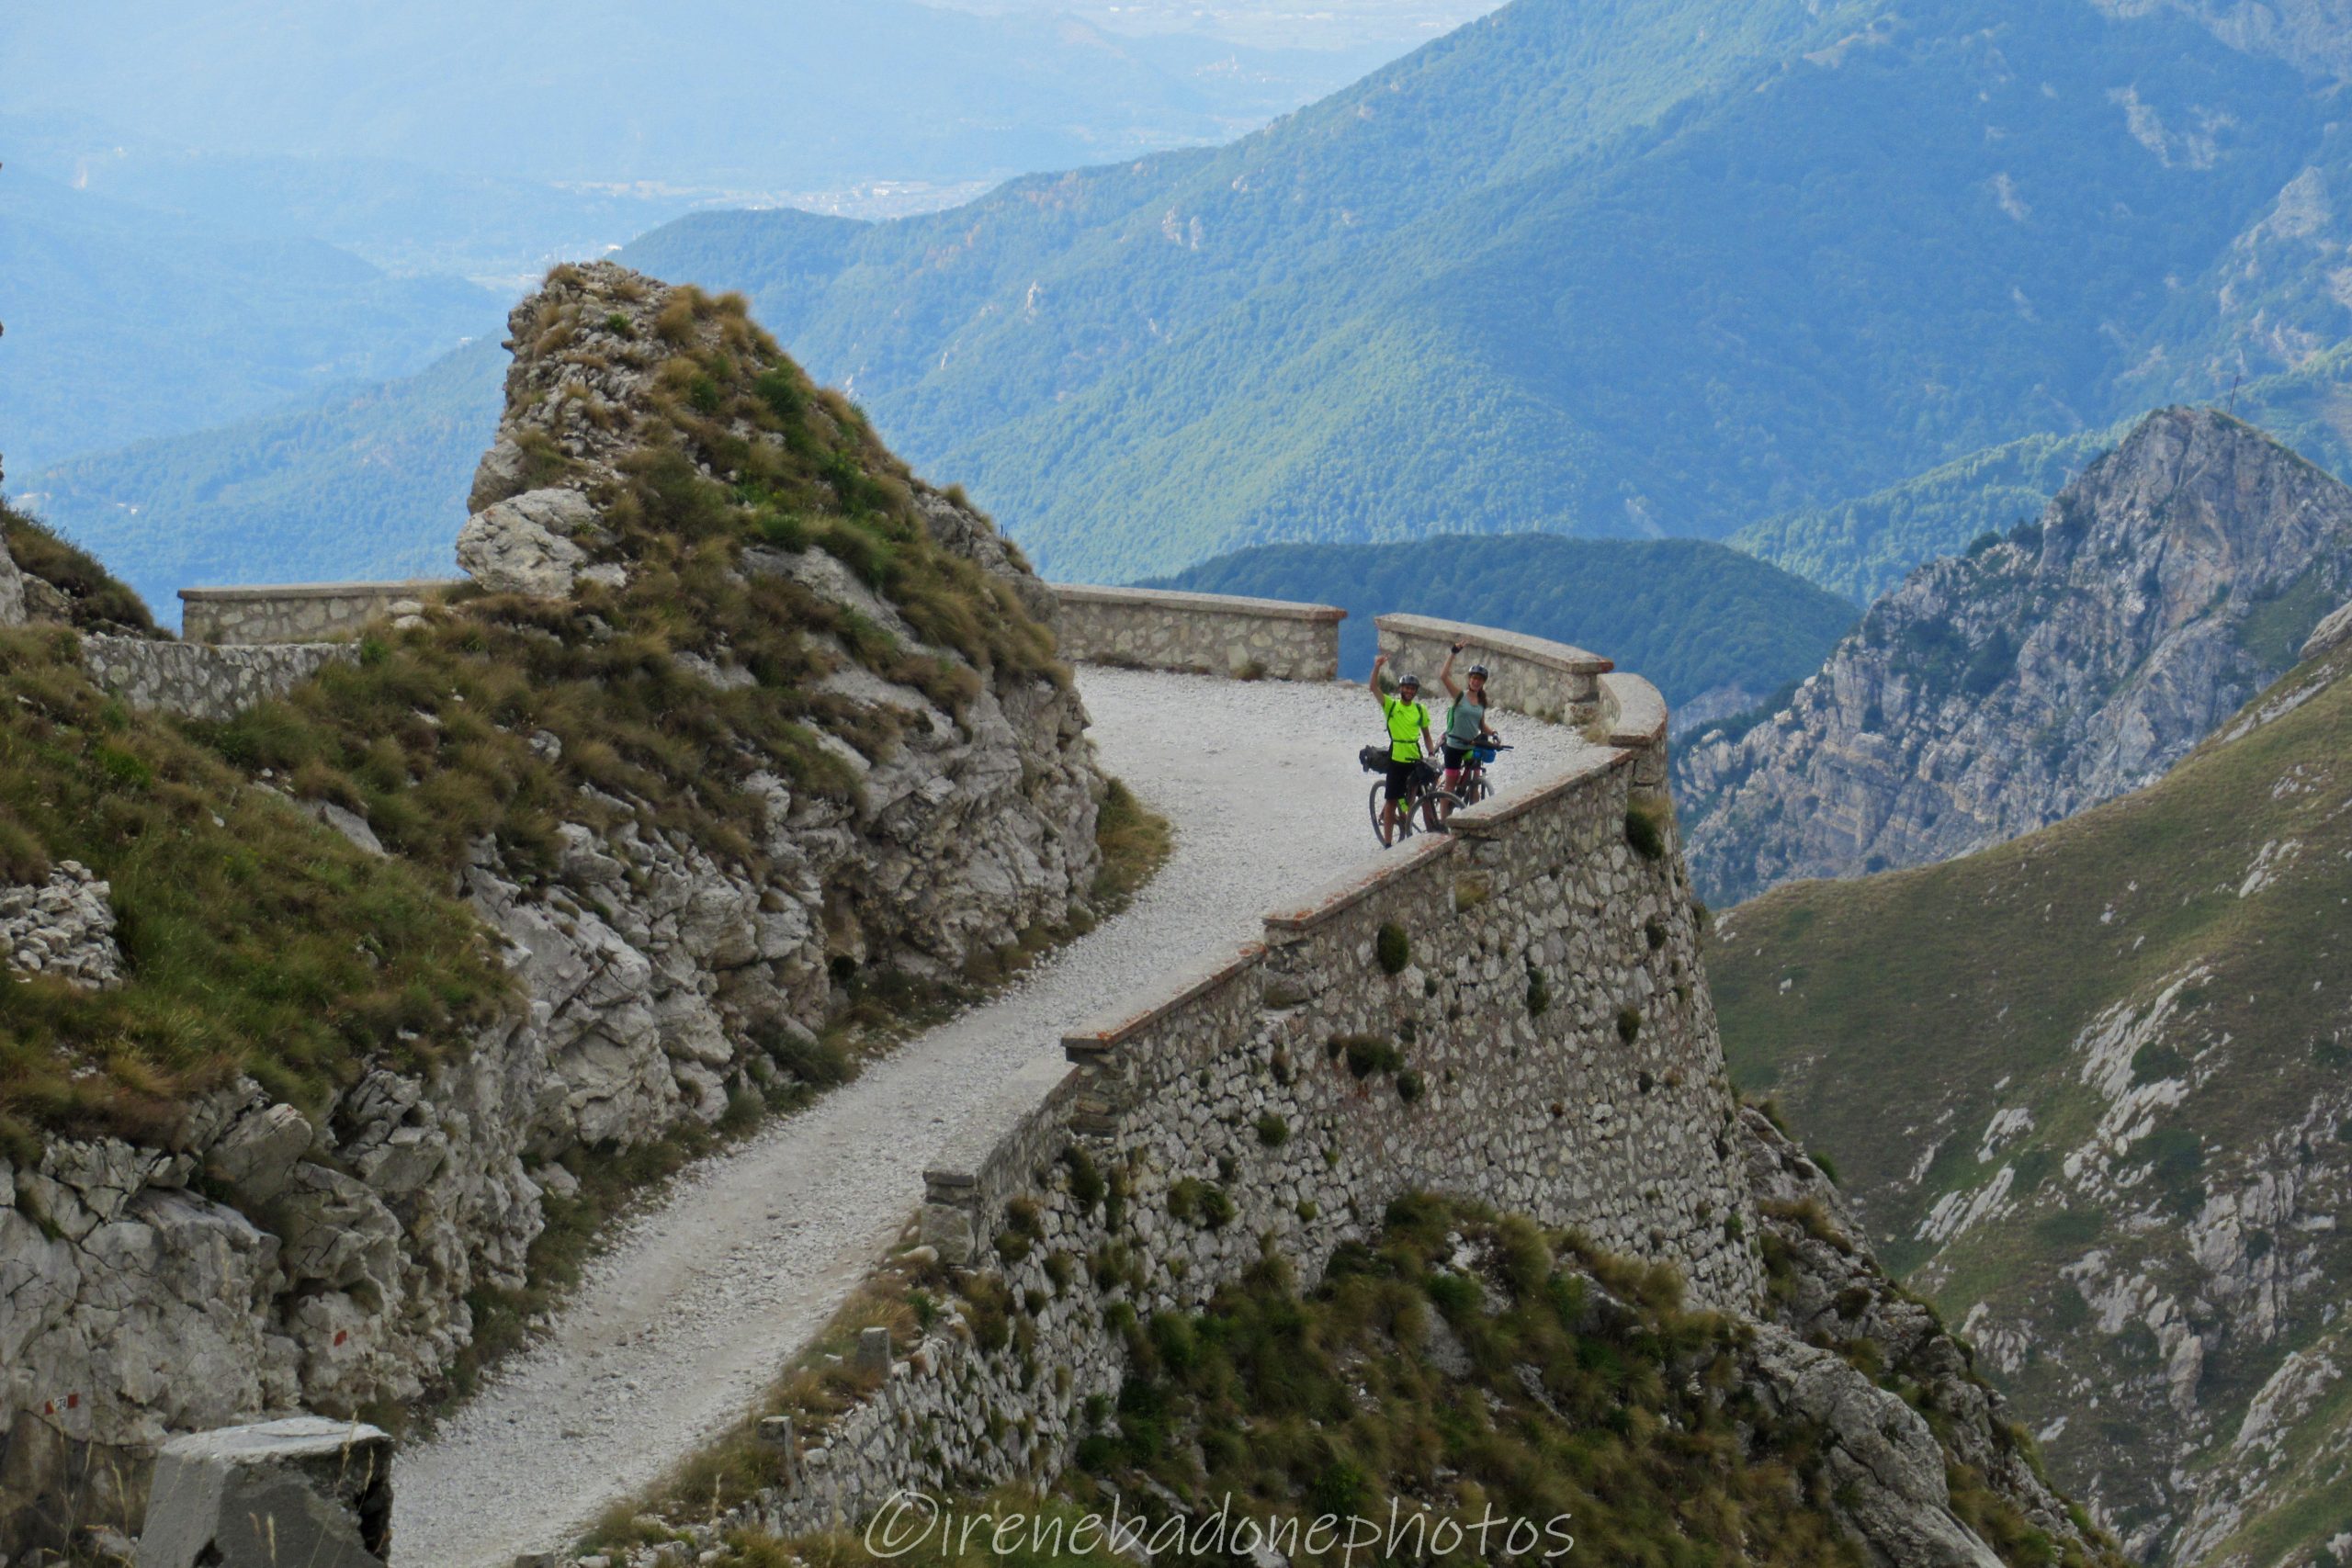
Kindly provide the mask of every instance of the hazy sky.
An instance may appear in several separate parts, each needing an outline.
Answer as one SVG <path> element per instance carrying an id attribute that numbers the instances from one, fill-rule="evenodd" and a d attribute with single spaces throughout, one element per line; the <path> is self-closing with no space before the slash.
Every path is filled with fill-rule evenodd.
<path id="1" fill-rule="evenodd" d="M 956 9 L 997 13 L 1045 7 L 1074 14 L 1102 26 L 1133 31 L 1200 31 L 1257 47 L 1338 48 L 1379 41 L 1412 44 L 1426 40 L 1498 7 L 1501 0 L 1056 0 L 1048 6 L 1036 6 L 1035 0 L 930 0 Z"/>

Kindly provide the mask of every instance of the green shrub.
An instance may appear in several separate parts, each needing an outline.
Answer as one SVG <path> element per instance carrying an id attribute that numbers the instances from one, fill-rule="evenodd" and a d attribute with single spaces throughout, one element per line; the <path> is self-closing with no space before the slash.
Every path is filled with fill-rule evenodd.
<path id="1" fill-rule="evenodd" d="M 1629 805 L 1624 821 L 1624 837 L 1629 846 L 1644 860 L 1656 863 L 1664 857 L 1667 848 L 1663 809 L 1652 802 L 1638 801 Z"/>
<path id="2" fill-rule="evenodd" d="M 1630 1044 L 1635 1041 L 1641 1031 L 1643 1021 L 1640 1010 L 1631 1005 L 1626 1005 L 1620 1008 L 1616 1015 L 1615 1025 L 1617 1032 L 1622 1042 Z"/>
<path id="3" fill-rule="evenodd" d="M 1391 976 L 1400 974 L 1410 963 L 1410 946 L 1407 932 L 1397 923 L 1388 922 L 1379 926 L 1375 938 L 1375 956 L 1382 970 Z"/>
<path id="4" fill-rule="evenodd" d="M 1257 1134 L 1261 1145 L 1269 1148 L 1279 1148 L 1288 1141 L 1290 1134 L 1287 1122 L 1277 1113 L 1268 1111 L 1258 1118 L 1256 1124 Z"/>
<path id="5" fill-rule="evenodd" d="M 1082 1213 L 1091 1213 L 1102 1201 L 1108 1186 L 1089 1153 L 1078 1145 L 1071 1145 L 1060 1157 L 1069 1172 L 1069 1190 Z"/>

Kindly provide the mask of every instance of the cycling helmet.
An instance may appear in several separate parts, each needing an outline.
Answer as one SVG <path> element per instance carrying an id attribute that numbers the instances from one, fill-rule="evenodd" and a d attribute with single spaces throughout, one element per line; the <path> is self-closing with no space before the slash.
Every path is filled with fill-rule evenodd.
<path id="1" fill-rule="evenodd" d="M 1400 690 L 1408 688 L 1418 689 L 1420 683 L 1419 677 L 1413 674 L 1408 673 L 1401 676 L 1398 681 L 1398 686 Z"/>
<path id="2" fill-rule="evenodd" d="M 1489 674 L 1487 667 L 1482 664 L 1474 664 L 1467 670 L 1467 674 L 1475 677 L 1485 678 Z"/>

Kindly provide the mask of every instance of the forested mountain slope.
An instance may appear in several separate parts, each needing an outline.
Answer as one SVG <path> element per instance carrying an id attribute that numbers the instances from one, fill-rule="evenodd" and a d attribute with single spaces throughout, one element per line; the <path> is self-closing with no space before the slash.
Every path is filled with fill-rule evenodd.
<path id="1" fill-rule="evenodd" d="M 2335 229 L 2269 250 L 2248 238 L 2337 176 L 2329 89 L 2278 60 L 2238 51 L 2170 9 L 2116 19 L 2077 1 L 2034 7 L 1962 0 L 1914 6 L 1519 1 L 1233 147 L 1021 181 L 956 211 L 877 227 L 785 213 L 693 216 L 640 241 L 630 254 L 663 270 L 747 288 L 820 374 L 846 385 L 903 445 L 968 479 L 1053 573 L 1118 580 L 1170 569 L 1251 542 L 1517 530 L 1716 536 L 1793 508 L 1861 494 L 2030 433 L 2093 430 L 2211 376 L 2233 344 L 2261 372 L 2346 321 L 2313 279 Z M 2257 252 L 2261 287 L 2221 291 Z"/>
<path id="2" fill-rule="evenodd" d="M 1854 605 L 1784 572 L 1711 542 L 1582 540 L 1537 534 L 1498 536 L 1441 536 L 1406 545 L 1266 545 L 1215 558 L 1150 585 L 1337 604 L 1351 612 L 1340 632 L 1342 675 L 1361 675 L 1375 653 L 1374 616 L 1406 604 L 1421 613 L 1514 630 L 1600 651 L 1657 684 L 1679 724 L 1745 710 L 1770 693 L 1812 672 L 1857 617 Z"/>
<path id="3" fill-rule="evenodd" d="M 0 343 L 0 442 L 19 481 L 46 463 L 151 436 L 190 432 L 258 413 L 340 380 L 406 375 L 477 335 L 495 335 L 503 303 L 496 295 L 453 277 L 393 276 L 343 251 L 312 240 L 259 235 L 202 218 L 172 218 L 78 191 L 11 168 L 0 176 L 0 277 L 6 280 L 6 340 Z"/>
<path id="4" fill-rule="evenodd" d="M 1882 1256 L 1972 1337 L 1984 1365 L 2040 1433 L 2056 1478 L 2114 1524 L 2132 1553 L 2176 1564 L 2328 1563 L 2352 1525 L 2352 1326 L 2340 1309 L 2352 1272 L 2346 1218 L 2352 1193 L 2352 1021 L 2343 981 L 2352 905 L 2352 643 L 2307 658 L 2154 785 L 2021 840 L 1923 870 L 1785 886 L 1724 916 L 1707 958 L 1734 1074 L 1746 1089 L 1773 1093 L 1800 1134 L 1834 1158 Z"/>
<path id="5" fill-rule="evenodd" d="M 505 355 L 493 336 L 469 344 L 412 378 L 341 387 L 247 421 L 187 435 L 162 438 L 63 464 L 30 477 L 27 498 L 44 518 L 118 570 L 164 620 L 177 625 L 177 590 L 190 585 L 448 577 L 474 468 L 498 421 Z"/>

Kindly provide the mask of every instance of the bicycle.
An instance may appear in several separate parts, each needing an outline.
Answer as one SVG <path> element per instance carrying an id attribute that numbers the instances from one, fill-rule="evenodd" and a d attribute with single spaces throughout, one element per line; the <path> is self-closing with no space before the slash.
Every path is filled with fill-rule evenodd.
<path id="1" fill-rule="evenodd" d="M 1441 787 L 1438 771 L 1425 761 L 1418 765 L 1400 803 L 1393 840 L 1383 837 L 1386 757 L 1384 748 L 1365 747 L 1359 754 L 1363 770 L 1382 774 L 1372 785 L 1367 802 L 1374 834 L 1388 848 L 1423 830 L 1444 831 L 1443 816 L 1465 803 L 1460 795 Z M 1420 826 L 1425 815 L 1438 825 L 1432 829 Z"/>
<path id="2" fill-rule="evenodd" d="M 1457 785 L 1450 793 L 1458 798 L 1462 805 L 1475 805 L 1492 796 L 1493 789 L 1486 774 L 1486 765 L 1497 760 L 1498 754 L 1513 749 L 1497 740 L 1471 748 L 1464 767 L 1460 770 Z"/>

